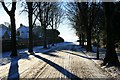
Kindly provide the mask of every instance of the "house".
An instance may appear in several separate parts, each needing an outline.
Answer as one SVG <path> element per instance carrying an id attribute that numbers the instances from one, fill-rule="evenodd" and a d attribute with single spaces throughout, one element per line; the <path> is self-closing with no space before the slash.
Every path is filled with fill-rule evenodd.
<path id="1" fill-rule="evenodd" d="M 28 39 L 29 37 L 29 27 L 25 26 L 21 24 L 20 25 L 20 26 L 17 30 L 17 36 L 16 34 L 17 39 Z M 38 26 L 34 26 L 33 29 L 33 38 L 43 38 L 44 34 L 42 27 Z M 52 37 L 53 33 L 52 29 L 47 29 L 46 33 L 47 35 L 45 36 L 49 37 Z M 56 37 L 61 33 L 59 31 L 54 29 L 55 36 L 54 34 L 55 38 Z"/>
<path id="2" fill-rule="evenodd" d="M 20 23 L 20 27 L 17 29 L 17 33 L 16 37 L 19 39 L 28 39 L 29 37 L 29 27 L 25 26 L 21 24 Z M 39 27 L 41 26 L 34 26 L 33 29 L 33 38 L 37 38 L 36 37 L 38 38 L 43 37 L 43 33 L 41 28 Z"/>
<path id="3" fill-rule="evenodd" d="M 0 38 L 2 38 L 2 40 L 10 40 L 11 34 L 11 32 L 9 28 L 3 24 L 0 24 Z"/>
<path id="4" fill-rule="evenodd" d="M 29 37 L 29 27 L 23 26 L 25 25 L 20 24 L 20 27 L 17 29 L 16 36 L 18 39 L 28 39 Z"/>

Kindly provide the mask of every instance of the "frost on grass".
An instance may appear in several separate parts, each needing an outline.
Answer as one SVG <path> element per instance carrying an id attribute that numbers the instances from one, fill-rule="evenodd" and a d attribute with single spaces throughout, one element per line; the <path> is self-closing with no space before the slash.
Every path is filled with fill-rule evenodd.
<path id="1" fill-rule="evenodd" d="M 96 58 L 97 52 L 96 54 L 97 48 L 96 47 L 92 47 L 93 52 L 90 52 L 86 53 L 87 56 L 95 59 L 92 59 L 96 64 L 106 71 L 111 75 L 111 77 L 115 78 L 119 78 L 120 79 L 119 75 L 120 77 L 120 66 L 117 67 L 113 66 L 101 66 L 101 63 L 103 63 L 103 60 L 105 57 L 106 50 L 102 48 L 99 48 L 99 58 L 101 59 L 97 60 Z M 120 61 L 120 53 L 117 53 L 119 61 Z"/>
<path id="2" fill-rule="evenodd" d="M 56 69 L 60 68 L 62 68 L 58 70 L 61 71 L 62 73 L 59 74 L 64 75 L 61 70 L 67 69 L 67 73 L 69 73 L 71 72 L 77 75 L 82 78 L 105 78 L 109 77 L 107 75 L 108 73 L 112 75 L 112 77 L 118 78 L 120 74 L 119 69 L 118 69 L 115 67 L 101 67 L 99 66 L 103 59 L 105 54 L 104 53 L 105 50 L 101 49 L 100 52 L 101 50 L 100 56 L 101 60 L 96 60 L 96 54 L 95 49 L 97 48 L 94 48 L 94 53 L 86 53 L 84 48 L 82 48 L 74 43 L 70 43 L 66 42 L 65 43 L 61 43 L 57 44 L 53 47 L 47 49 L 43 49 L 43 47 L 42 46 L 34 47 L 35 55 L 30 55 L 27 50 L 27 49 L 18 50 L 19 57 L 13 60 L 12 64 L 13 64 L 11 67 L 15 68 L 14 67 L 14 64 L 16 64 L 18 65 L 16 69 L 16 72 L 20 74 L 19 78 L 20 77 L 24 77 L 23 78 L 27 76 L 28 78 L 32 77 L 35 78 L 34 74 L 35 75 L 39 74 L 44 77 L 45 75 L 48 76 L 48 73 L 52 75 L 55 72 L 60 73 Z M 12 68 L 10 69 L 9 70 L 11 64 L 7 65 L 6 64 L 10 63 L 12 59 L 12 58 L 9 57 L 10 53 L 11 52 L 5 52 L 3 56 L 2 54 L 2 58 L 0 58 L 0 62 L 2 62 L 2 64 L 0 66 L 0 73 L 3 73 L 0 76 L 4 77 L 4 76 L 10 72 L 8 71 L 13 69 Z M 105 72 L 101 70 L 104 69 L 106 70 L 106 73 L 103 73 Z M 44 52 L 46 52 L 49 51 L 49 53 L 44 54 Z M 59 57 L 54 56 L 52 55 L 56 55 Z M 54 51 L 55 49 L 55 52 L 51 52 Z M 54 77 L 56 76 L 54 75 L 53 75 Z M 60 54 L 55 54 L 58 53 Z M 45 67 L 46 65 L 46 69 Z M 45 68 L 45 72 L 44 70 Z M 42 71 L 43 69 L 43 73 Z M 51 75 L 50 77 L 52 77 Z M 54 70 L 56 71 L 53 71 Z"/>

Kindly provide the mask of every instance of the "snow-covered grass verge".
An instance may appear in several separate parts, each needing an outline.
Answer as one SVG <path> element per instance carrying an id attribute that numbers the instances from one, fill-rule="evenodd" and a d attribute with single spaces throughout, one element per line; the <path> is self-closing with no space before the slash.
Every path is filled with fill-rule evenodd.
<path id="1" fill-rule="evenodd" d="M 36 53 L 41 52 L 39 53 L 43 53 L 51 50 L 57 47 L 61 47 L 59 46 L 74 44 L 71 42 L 63 42 L 59 43 L 56 43 L 55 46 L 51 46 L 51 44 L 47 46 L 49 47 L 46 49 L 43 48 L 43 46 L 38 46 L 33 48 L 33 51 Z M 12 58 L 10 57 L 11 51 L 7 52 L 3 52 L 0 58 L 0 66 L 5 65 L 9 63 L 10 63 Z M 19 57 L 25 58 L 26 57 L 30 54 L 27 53 L 28 51 L 27 47 L 26 49 L 21 49 L 17 50 Z"/>
<path id="2" fill-rule="evenodd" d="M 98 60 L 96 59 L 97 53 L 96 54 L 97 48 L 96 47 L 92 47 L 93 52 L 86 52 L 83 48 L 83 52 L 90 58 L 91 58 L 91 60 L 95 62 L 97 65 L 110 74 L 113 78 L 117 78 L 117 80 L 120 79 L 120 66 L 116 67 L 117 66 L 101 66 L 102 62 L 103 64 L 103 58 L 104 60 L 106 50 L 102 48 L 99 49 L 99 58 L 101 59 Z M 120 53 L 116 53 L 118 54 L 119 62 L 120 60 Z"/>

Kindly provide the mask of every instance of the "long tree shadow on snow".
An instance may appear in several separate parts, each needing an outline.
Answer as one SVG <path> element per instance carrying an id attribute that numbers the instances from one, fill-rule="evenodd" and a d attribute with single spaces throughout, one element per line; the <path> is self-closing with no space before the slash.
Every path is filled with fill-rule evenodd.
<path id="1" fill-rule="evenodd" d="M 86 59 L 96 59 L 96 58 L 90 58 L 86 56 L 83 56 L 79 54 L 74 54 L 74 53 L 68 51 L 74 51 L 74 52 L 79 52 L 85 54 L 83 51 L 85 49 L 81 48 L 81 46 L 78 45 L 74 45 L 74 44 L 73 45 L 66 45 L 70 47 L 66 47 L 66 46 L 65 47 L 62 47 L 62 48 L 60 47 L 60 48 L 57 48 L 55 50 L 54 49 L 46 52 L 44 52 L 41 54 L 48 55 L 53 57 L 59 57 L 56 53 L 57 53 L 57 51 L 61 51 L 66 53 L 72 54 L 72 55 L 75 55 L 83 58 L 86 58 Z M 64 50 L 67 50 L 67 51 L 64 51 Z M 39 53 L 39 52 L 36 52 L 36 53 Z M 53 52 L 54 54 L 52 54 Z M 78 47 L 76 48 L 76 47 Z M 77 49 L 77 48 L 79 48 Z M 79 50 L 78 49 L 79 49 Z"/>
<path id="2" fill-rule="evenodd" d="M 92 59 L 97 60 L 97 58 L 93 58 L 92 56 L 92 58 L 90 57 L 84 56 L 80 54 L 87 54 L 83 51 L 87 51 L 85 49 L 78 45 L 72 44 L 74 45 L 70 45 L 70 47 L 64 47 L 58 50 L 69 54 L 70 54 L 84 58 L 88 59 Z M 78 52 L 78 54 L 73 53 L 75 52 Z M 95 54 L 97 53 L 93 52 L 91 52 Z M 68 51 L 63 51 L 66 50 Z M 101 57 L 100 59 L 102 60 Z M 69 52 L 70 51 L 72 52 Z"/>
<path id="3" fill-rule="evenodd" d="M 10 80 L 14 79 L 19 80 L 19 69 L 18 71 L 19 67 L 18 63 L 19 57 L 13 57 L 15 58 L 11 58 L 11 63 L 8 75 L 8 80 Z"/>
<path id="4" fill-rule="evenodd" d="M 79 55 L 81 54 L 76 54 L 71 52 L 61 51 L 69 54 L 71 54 L 77 56 L 88 59 L 97 59 L 95 58 L 90 58 L 85 56 Z M 81 53 L 82 53 L 82 52 L 81 51 Z"/>
<path id="5" fill-rule="evenodd" d="M 77 79 L 81 80 L 79 77 L 73 74 L 67 70 L 55 63 L 49 60 L 38 55 L 36 55 L 34 54 L 35 57 L 42 60 L 43 61 L 50 65 L 56 69 L 64 75 L 70 79 Z"/>
<path id="6" fill-rule="evenodd" d="M 8 80 L 19 80 L 20 77 L 19 74 L 20 76 L 19 72 L 19 68 L 18 61 L 21 59 L 29 59 L 29 55 L 26 53 L 22 53 L 22 55 L 18 55 L 17 57 L 11 57 L 11 62 L 8 74 Z"/>
<path id="7" fill-rule="evenodd" d="M 55 54 L 57 53 L 56 50 L 49 50 L 51 51 L 44 52 L 40 53 L 42 52 L 36 52 L 34 53 L 39 53 L 50 56 L 55 57 L 59 57 L 59 56 Z M 54 55 L 53 53 L 54 51 Z"/>

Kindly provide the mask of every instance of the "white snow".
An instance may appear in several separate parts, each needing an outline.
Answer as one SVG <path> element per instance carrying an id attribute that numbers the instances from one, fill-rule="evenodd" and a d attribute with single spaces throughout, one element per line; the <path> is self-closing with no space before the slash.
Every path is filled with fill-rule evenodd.
<path id="1" fill-rule="evenodd" d="M 86 53 L 84 48 L 82 48 L 79 46 L 75 46 L 75 52 L 73 51 L 69 51 L 69 52 L 65 50 L 62 51 L 66 51 L 66 52 L 74 54 L 74 55 L 71 56 L 71 54 L 66 54 L 64 55 L 69 55 L 61 59 L 68 58 L 72 59 L 72 57 L 76 56 L 76 58 L 79 58 L 79 56 L 83 56 L 80 59 L 83 61 L 77 62 L 76 61 L 78 60 L 72 62 L 76 63 L 75 62 L 77 63 L 75 64 L 81 64 L 81 67 L 82 68 L 84 69 L 82 71 L 83 73 L 85 68 L 88 72 L 86 72 L 83 74 L 80 75 L 84 75 L 84 77 L 90 74 L 93 74 L 90 76 L 89 77 L 95 76 L 99 78 L 101 77 L 99 76 L 101 76 L 105 77 L 100 69 L 105 70 L 107 74 L 108 72 L 110 76 L 111 74 L 111 77 L 118 78 L 119 78 L 120 73 L 120 69 L 116 67 L 112 66 L 113 67 L 104 67 L 106 66 L 102 67 L 101 68 L 100 63 L 102 63 L 102 58 L 103 60 L 105 53 L 104 55 L 105 49 L 100 49 L 100 56 L 101 60 L 97 60 L 95 59 L 96 57 L 96 53 Z M 22 49 L 18 50 L 18 52 L 19 56 L 15 58 L 11 58 L 9 57 L 11 52 L 6 52 L 2 53 L 2 58 L 0 58 L 0 75 L 1 73 L 0 77 L 7 77 L 10 69 L 9 69 L 11 65 L 10 66 L 11 61 L 13 61 L 12 64 L 13 65 L 18 63 L 19 64 L 18 67 L 19 65 L 19 70 L 18 70 L 21 75 L 22 76 L 24 77 L 25 76 L 29 73 L 29 69 L 30 70 L 35 69 L 36 71 L 35 67 L 38 63 L 38 62 L 42 64 L 40 65 L 46 65 L 41 63 L 41 60 L 38 59 L 28 53 L 27 49 Z M 55 44 L 54 48 L 53 46 L 52 48 L 50 44 L 48 49 L 43 49 L 43 46 L 34 47 L 34 49 L 32 49 L 36 52 L 35 53 L 40 55 L 41 56 L 48 57 L 48 55 L 42 55 L 42 53 L 49 51 L 53 49 L 55 49 L 59 47 L 60 48 L 62 47 L 64 50 L 64 46 L 68 46 L 69 48 L 69 45 L 77 44 L 77 42 L 75 43 L 69 42 L 65 42 L 63 43 L 59 43 Z M 79 55 L 79 51 L 80 53 L 82 49 L 83 52 L 85 52 L 85 54 L 81 54 L 81 52 Z M 87 57 L 86 56 L 92 60 L 94 62 L 92 62 L 88 59 L 83 57 Z M 51 58 L 47 58 L 53 60 L 54 63 L 54 59 L 52 56 Z M 99 68 L 95 68 L 97 67 L 92 65 L 96 65 L 95 64 L 100 67 Z M 10 77 L 18 76 L 17 75 L 17 74 L 15 74 Z M 93 47 L 94 52 L 97 50 L 95 49 L 97 48 Z M 38 67 L 38 71 L 40 69 L 42 69 L 42 67 Z M 31 73 L 31 77 L 33 76 L 34 70 L 33 71 L 33 73 Z M 70 70 L 75 68 L 70 67 L 72 68 L 69 68 Z M 57 52 L 60 54 L 62 54 L 62 52 Z M 68 64 L 65 65 L 69 66 Z M 62 58 L 64 56 L 63 54 Z M 77 69 L 81 68 L 80 67 L 78 68 Z M 35 66 L 31 66 L 32 65 L 33 65 Z M 23 75 L 21 74 L 24 73 Z M 89 66 L 86 66 L 87 65 Z"/>
<path id="2" fill-rule="evenodd" d="M 120 79 L 119 75 L 120 77 L 120 67 L 110 66 L 101 66 L 101 63 L 103 63 L 103 59 L 105 58 L 106 49 L 102 48 L 99 48 L 99 58 L 101 59 L 97 60 L 96 58 L 97 52 L 96 54 L 97 48 L 92 46 L 92 48 L 93 52 L 86 52 L 88 53 L 85 52 L 87 56 L 91 58 L 95 63 L 107 72 L 114 78 L 116 78 Z M 120 62 L 120 54 L 119 56 L 120 53 L 116 53 L 118 54 L 118 58 Z"/>
<path id="3" fill-rule="evenodd" d="M 35 52 L 40 52 L 43 53 L 43 52 L 49 51 L 49 50 L 53 49 L 59 46 L 69 45 L 72 44 L 72 42 L 57 43 L 57 44 L 55 44 L 55 46 L 51 47 L 51 44 L 50 44 L 48 49 L 43 49 L 43 46 L 37 46 L 37 47 L 35 47 L 33 49 Z M 11 60 L 10 55 L 12 53 L 10 51 L 9 52 L 4 52 L 2 53 L 2 57 L 0 57 L 0 67 L 1 65 L 5 65 L 5 64 L 10 63 Z M 26 54 L 24 54 L 28 52 L 28 49 L 21 49 L 16 51 L 17 51 L 19 55 L 26 56 Z M 50 48 L 51 47 L 51 48 Z"/>

